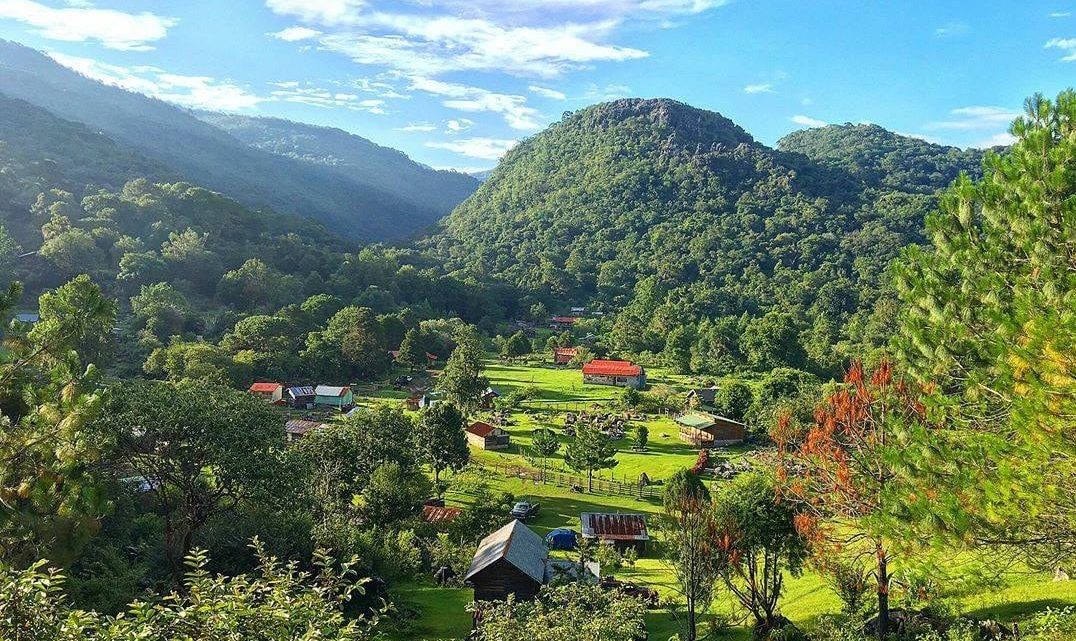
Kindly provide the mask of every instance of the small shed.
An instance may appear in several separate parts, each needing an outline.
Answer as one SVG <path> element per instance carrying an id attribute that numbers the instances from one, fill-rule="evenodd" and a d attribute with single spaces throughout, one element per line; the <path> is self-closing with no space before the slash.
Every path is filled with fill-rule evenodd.
<path id="1" fill-rule="evenodd" d="M 271 403 L 279 403 L 283 401 L 284 388 L 282 384 L 271 382 L 255 382 L 248 388 L 248 392 Z"/>
<path id="2" fill-rule="evenodd" d="M 581 514 L 581 530 L 583 538 L 605 544 L 612 545 L 622 551 L 632 547 L 642 553 L 649 539 L 645 515 L 634 513 L 600 513 L 586 512 Z"/>
<path id="3" fill-rule="evenodd" d="M 431 407 L 441 400 L 439 392 L 434 391 L 424 393 L 419 397 L 417 405 L 419 409 L 425 409 Z"/>
<path id="4" fill-rule="evenodd" d="M 325 424 L 320 422 L 300 419 L 292 419 L 285 422 L 285 430 L 288 442 L 293 442 L 301 438 L 310 432 L 324 428 Z"/>
<path id="5" fill-rule="evenodd" d="M 316 397 L 314 388 L 311 386 L 297 386 L 288 388 L 284 393 L 287 404 L 294 408 L 301 409 L 313 409 Z"/>
<path id="6" fill-rule="evenodd" d="M 685 404 L 688 409 L 693 409 L 701 407 L 714 407 L 715 402 L 718 389 L 715 385 L 711 387 L 691 389 L 687 394 Z"/>
<path id="7" fill-rule="evenodd" d="M 573 359 L 578 355 L 578 349 L 571 347 L 558 347 L 553 350 L 553 361 L 555 365 L 565 365 L 570 364 Z"/>
<path id="8" fill-rule="evenodd" d="M 482 409 L 492 409 L 494 404 L 495 400 L 501 396 L 497 390 L 489 386 L 486 390 L 479 395 L 479 404 Z"/>
<path id="9" fill-rule="evenodd" d="M 335 408 L 341 410 L 348 408 L 354 405 L 354 397 L 351 389 L 345 386 L 341 387 L 336 386 L 318 385 L 315 389 L 315 404 L 321 406 L 326 406 Z"/>
<path id="10" fill-rule="evenodd" d="M 548 556 L 548 550 L 542 538 L 517 519 L 513 521 L 483 539 L 464 578 L 465 582 L 474 587 L 474 601 L 503 601 L 513 594 L 517 600 L 529 600 L 534 598 L 546 581 Z"/>
<path id="11" fill-rule="evenodd" d="M 503 429 L 481 421 L 475 421 L 465 429 L 465 435 L 468 443 L 484 450 L 503 450 L 508 448 L 510 444 L 510 435 Z"/>
<path id="12" fill-rule="evenodd" d="M 705 448 L 725 446 L 742 442 L 746 436 L 746 427 L 743 423 L 724 417 L 697 411 L 692 411 L 675 418 L 678 425 L 681 440 L 691 443 L 697 447 Z"/>
<path id="13" fill-rule="evenodd" d="M 582 371 L 584 384 L 608 385 L 640 389 L 646 386 L 646 371 L 640 366 L 627 361 L 595 359 L 584 365 Z"/>

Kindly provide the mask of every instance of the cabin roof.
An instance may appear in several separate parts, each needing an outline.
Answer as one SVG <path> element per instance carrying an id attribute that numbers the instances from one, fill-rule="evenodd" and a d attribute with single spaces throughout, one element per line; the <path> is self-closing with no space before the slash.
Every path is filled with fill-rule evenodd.
<path id="1" fill-rule="evenodd" d="M 462 511 L 460 508 L 429 505 L 423 506 L 423 519 L 429 523 L 434 524 L 451 522 L 460 515 Z"/>
<path id="2" fill-rule="evenodd" d="M 539 584 L 544 583 L 548 554 L 548 550 L 542 538 L 518 520 L 514 520 L 485 538 L 481 541 L 464 580 L 470 579 L 499 560 L 503 559 Z"/>
<path id="3" fill-rule="evenodd" d="M 476 421 L 467 427 L 466 431 L 482 438 L 485 438 L 496 432 L 498 428 L 490 424 L 480 421 Z"/>
<path id="4" fill-rule="evenodd" d="M 598 538 L 608 540 L 625 540 L 630 541 L 649 540 L 645 516 L 641 514 L 599 513 L 586 512 L 581 514 L 581 528 L 583 536 L 589 538 Z"/>
<path id="5" fill-rule="evenodd" d="M 286 389 L 288 394 L 293 397 L 314 396 L 315 394 L 314 388 L 310 386 L 297 386 Z"/>
<path id="6" fill-rule="evenodd" d="M 350 391 L 349 387 L 345 386 L 340 387 L 336 386 L 318 385 L 315 389 L 315 394 L 318 396 L 335 397 L 343 397 Z"/>
<path id="7" fill-rule="evenodd" d="M 265 382 L 254 382 L 249 388 L 248 392 L 267 393 L 273 393 L 282 388 L 281 383 Z"/>

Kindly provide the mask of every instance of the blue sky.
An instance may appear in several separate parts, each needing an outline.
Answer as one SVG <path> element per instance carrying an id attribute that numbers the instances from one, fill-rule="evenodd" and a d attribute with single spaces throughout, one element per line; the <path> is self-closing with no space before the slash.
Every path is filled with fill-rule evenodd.
<path id="1" fill-rule="evenodd" d="M 873 122 L 899 132 L 962 147 L 1007 142 L 1006 127 L 1027 96 L 1039 90 L 1049 95 L 1076 84 L 1076 0 L 891 0 L 91 0 L 0 0 L 0 37 L 31 45 L 88 75 L 185 106 L 281 117 L 342 128 L 400 150 L 432 166 L 471 170 L 490 167 L 507 148 L 573 109 L 620 96 L 670 97 L 727 115 L 768 145 L 795 129 L 828 123 Z"/>

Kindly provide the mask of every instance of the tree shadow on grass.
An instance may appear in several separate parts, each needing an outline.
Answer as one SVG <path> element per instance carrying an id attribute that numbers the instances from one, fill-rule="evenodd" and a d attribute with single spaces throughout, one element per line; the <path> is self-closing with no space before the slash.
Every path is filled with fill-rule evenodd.
<path id="1" fill-rule="evenodd" d="M 1059 609 L 1071 606 L 1071 602 L 1061 599 L 1048 598 L 1023 601 L 1002 603 L 965 612 L 965 616 L 977 620 L 992 619 L 1005 622 L 1021 619 L 1043 611 L 1047 608 Z"/>

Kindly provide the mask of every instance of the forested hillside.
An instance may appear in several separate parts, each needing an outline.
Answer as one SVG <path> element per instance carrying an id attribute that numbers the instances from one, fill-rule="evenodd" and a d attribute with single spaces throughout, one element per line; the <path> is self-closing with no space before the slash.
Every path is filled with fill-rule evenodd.
<path id="1" fill-rule="evenodd" d="M 406 154 L 336 128 L 322 127 L 275 118 L 261 118 L 199 111 L 198 117 L 226 131 L 248 145 L 268 152 L 330 169 L 360 184 L 390 191 L 415 206 L 445 215 L 477 189 L 479 181 L 469 175 L 452 171 L 436 170 L 411 160 Z"/>
<path id="2" fill-rule="evenodd" d="M 935 192 L 962 171 L 978 174 L 981 155 L 898 136 L 876 127 L 832 127 L 788 136 L 779 151 L 765 147 L 725 117 L 669 100 L 619 100 L 578 111 L 510 151 L 492 177 L 445 221 L 443 232 L 428 245 L 458 268 L 480 275 L 503 277 L 553 304 L 593 302 L 619 312 L 609 346 L 624 353 L 664 352 L 677 367 L 699 371 L 743 361 L 762 369 L 780 363 L 829 371 L 841 361 L 831 346 L 843 341 L 879 343 L 889 332 L 884 292 L 885 270 L 902 246 L 923 242 L 923 218 L 936 204 Z M 740 343 L 752 333 L 766 346 L 760 352 Z"/>
<path id="3" fill-rule="evenodd" d="M 338 236 L 373 241 L 405 238 L 434 224 L 445 211 L 414 204 L 413 199 L 403 197 L 391 186 L 364 184 L 326 168 L 252 148 L 227 133 L 170 104 L 96 82 L 62 66 L 44 54 L 15 43 L 0 41 L 0 94 L 24 100 L 62 118 L 83 124 L 136 153 L 155 160 L 185 179 L 226 194 L 253 208 L 269 208 L 287 214 L 320 220 Z M 0 130 L 0 140 L 10 134 Z M 122 165 L 114 173 L 123 173 Z"/>

